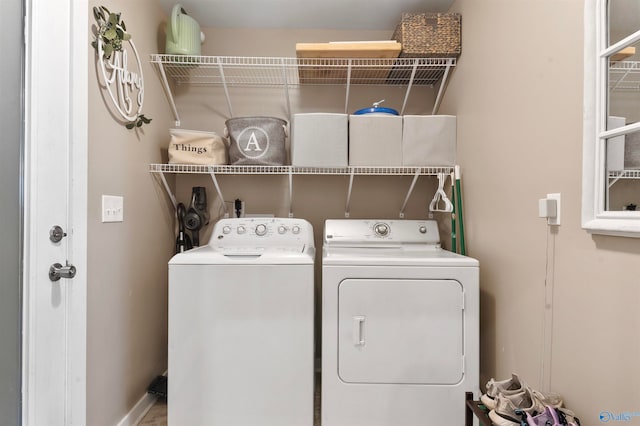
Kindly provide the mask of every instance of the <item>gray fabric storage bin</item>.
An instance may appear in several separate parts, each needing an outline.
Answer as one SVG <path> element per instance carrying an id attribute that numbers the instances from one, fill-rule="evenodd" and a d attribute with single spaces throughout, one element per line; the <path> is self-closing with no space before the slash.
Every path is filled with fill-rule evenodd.
<path id="1" fill-rule="evenodd" d="M 403 134 L 402 138 L 403 166 L 454 166 L 456 162 L 456 144 L 457 138 L 456 127 L 457 121 L 456 116 L 450 115 L 404 115 L 403 120 Z"/>
<path id="2" fill-rule="evenodd" d="M 348 115 L 335 113 L 300 113 L 294 115 L 292 122 L 291 153 L 291 162 L 292 166 L 313 167 L 348 167 Z"/>
<path id="3" fill-rule="evenodd" d="M 237 165 L 264 165 L 275 166 L 284 165 L 286 160 L 286 151 L 285 144 L 287 133 L 287 122 L 280 118 L 257 116 L 253 117 L 240 117 L 228 119 L 225 123 L 225 133 L 230 138 L 229 155 L 230 164 Z"/>

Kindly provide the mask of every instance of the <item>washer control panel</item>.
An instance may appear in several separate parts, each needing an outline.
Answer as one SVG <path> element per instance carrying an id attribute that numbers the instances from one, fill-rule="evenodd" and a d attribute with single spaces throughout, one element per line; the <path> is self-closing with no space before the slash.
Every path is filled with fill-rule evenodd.
<path id="1" fill-rule="evenodd" d="M 407 244 L 418 244 L 439 245 L 440 240 L 437 222 L 433 220 L 379 220 L 373 219 L 369 220 L 349 219 L 331 219 L 325 221 L 324 238 L 324 243 L 331 245 L 350 245 L 355 246 L 359 245 L 380 244 L 398 245 Z"/>
<path id="2" fill-rule="evenodd" d="M 272 245 L 285 245 L 303 243 L 313 245 L 313 232 L 312 225 L 307 220 L 292 218 L 231 218 L 219 220 L 215 225 L 210 241 L 210 245 L 219 245 L 220 243 L 231 244 L 238 244 L 255 245 L 256 243 Z"/>

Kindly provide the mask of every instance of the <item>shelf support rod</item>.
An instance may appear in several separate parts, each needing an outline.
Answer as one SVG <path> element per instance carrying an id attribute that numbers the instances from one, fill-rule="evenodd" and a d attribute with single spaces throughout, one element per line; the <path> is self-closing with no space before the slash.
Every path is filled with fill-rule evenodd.
<path id="1" fill-rule="evenodd" d="M 211 172 L 210 175 L 213 182 L 219 198 L 224 209 L 224 218 L 229 218 L 229 211 L 224 199 L 222 192 L 216 177 L 215 173 Z"/>
<path id="2" fill-rule="evenodd" d="M 432 115 L 436 115 L 442 101 L 443 94 L 448 83 L 448 78 L 450 70 L 452 66 L 453 59 L 448 59 L 444 74 L 441 80 L 441 82 L 436 99 L 432 112 Z"/>
<path id="3" fill-rule="evenodd" d="M 159 69 L 163 86 L 164 91 L 175 119 L 175 123 L 176 127 L 180 127 L 180 120 L 176 105 L 173 97 L 162 61 L 157 63 Z"/>
<path id="4" fill-rule="evenodd" d="M 402 206 L 399 215 L 399 217 L 403 219 L 405 216 L 404 212 L 409 199 L 413 191 L 420 174 L 421 169 L 418 167 L 415 172 L 412 182 L 409 189 Z"/>
<path id="5" fill-rule="evenodd" d="M 354 168 L 351 168 L 350 173 L 348 189 L 346 204 L 345 209 L 345 218 L 349 218 L 350 216 L 350 205 L 352 190 L 354 178 L 355 170 Z"/>
<path id="6" fill-rule="evenodd" d="M 159 175 L 160 173 L 161 180 L 166 191 L 174 207 L 174 210 L 177 209 L 177 201 L 168 184 L 164 173 L 160 172 Z"/>
<path id="7" fill-rule="evenodd" d="M 289 116 L 289 121 L 290 123 L 292 119 L 291 110 L 290 94 L 288 81 L 287 77 L 287 73 L 286 64 L 284 59 L 285 58 L 281 59 L 282 69 L 282 73 L 284 86 L 286 101 L 287 113 L 288 118 Z"/>
<path id="8" fill-rule="evenodd" d="M 289 187 L 289 212 L 288 216 L 289 218 L 293 218 L 294 217 L 292 208 L 293 202 L 293 167 L 289 167 L 288 173 Z"/>
<path id="9" fill-rule="evenodd" d="M 608 188 L 610 188 L 622 178 L 625 174 L 625 172 L 622 172 L 620 175 L 615 177 L 612 181 L 610 180 L 608 184 Z"/>
<path id="10" fill-rule="evenodd" d="M 222 64 L 216 56 L 216 59 L 220 75 L 224 90 L 225 94 L 230 117 L 234 116 L 232 107 L 228 88 L 224 72 L 224 69 Z"/>
<path id="11" fill-rule="evenodd" d="M 632 69 L 630 69 L 632 68 L 628 69 L 618 81 L 616 81 L 614 85 L 611 89 L 611 91 L 615 91 L 620 85 L 625 80 Z"/>
<path id="12" fill-rule="evenodd" d="M 348 114 L 348 108 L 350 92 L 351 75 L 352 71 L 352 59 L 348 59 L 348 66 L 347 73 L 346 86 L 345 107 L 344 112 L 345 110 L 345 114 Z"/>
<path id="13" fill-rule="evenodd" d="M 400 115 L 403 115 L 405 110 L 406 105 L 411 91 L 417 69 L 418 64 L 418 60 L 417 57 L 414 61 L 413 67 L 408 86 L 407 87 Z"/>

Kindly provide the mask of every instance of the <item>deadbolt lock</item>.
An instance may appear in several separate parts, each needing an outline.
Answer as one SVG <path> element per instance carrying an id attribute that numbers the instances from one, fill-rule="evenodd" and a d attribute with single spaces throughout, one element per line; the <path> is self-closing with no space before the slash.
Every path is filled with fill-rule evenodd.
<path id="1" fill-rule="evenodd" d="M 61 241 L 63 237 L 67 236 L 67 232 L 66 234 L 61 227 L 57 225 L 54 225 L 50 230 L 50 235 L 49 237 L 52 242 L 57 243 Z"/>

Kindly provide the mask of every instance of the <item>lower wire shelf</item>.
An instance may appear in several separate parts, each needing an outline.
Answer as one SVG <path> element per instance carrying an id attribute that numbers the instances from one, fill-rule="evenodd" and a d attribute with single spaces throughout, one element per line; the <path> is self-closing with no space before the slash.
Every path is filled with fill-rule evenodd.
<path id="1" fill-rule="evenodd" d="M 165 173 L 180 174 L 208 174 L 213 182 L 220 200 L 224 198 L 216 175 L 288 175 L 289 181 L 289 217 L 293 217 L 292 205 L 293 191 L 293 175 L 340 175 L 349 177 L 348 192 L 345 210 L 345 217 L 349 217 L 349 209 L 354 176 L 414 176 L 403 204 L 399 212 L 399 217 L 404 219 L 404 211 L 419 176 L 427 176 L 450 175 L 453 181 L 454 166 L 429 166 L 369 167 L 365 166 L 361 167 L 309 167 L 287 166 L 271 166 L 249 165 L 242 166 L 228 165 L 199 165 L 177 164 L 149 164 L 149 172 L 158 174 L 162 181 L 163 185 L 175 208 L 177 207 L 177 201 L 166 180 Z M 229 213 L 225 205 L 225 217 L 229 217 Z"/>

